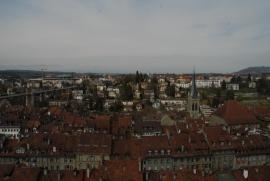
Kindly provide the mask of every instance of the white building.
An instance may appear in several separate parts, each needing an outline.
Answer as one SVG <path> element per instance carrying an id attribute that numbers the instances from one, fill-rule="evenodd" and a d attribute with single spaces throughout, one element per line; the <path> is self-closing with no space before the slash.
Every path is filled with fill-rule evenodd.
<path id="1" fill-rule="evenodd" d="M 209 88 L 213 87 L 217 88 L 221 87 L 221 81 L 219 80 L 211 80 L 205 79 L 203 80 L 196 80 L 196 84 L 197 88 Z"/>
<path id="2" fill-rule="evenodd" d="M 4 84 L 5 80 L 0 78 L 0 84 Z"/>
<path id="3" fill-rule="evenodd" d="M 107 89 L 109 99 L 110 98 L 115 98 L 119 97 L 120 93 L 120 92 L 119 88 L 109 87 Z"/>
<path id="4" fill-rule="evenodd" d="M 181 87 L 182 88 L 190 88 L 191 84 L 191 82 L 181 82 L 179 83 L 175 83 L 175 86 L 179 88 Z"/>
<path id="5" fill-rule="evenodd" d="M 81 101 L 82 99 L 83 101 L 83 90 L 73 90 L 72 93 L 73 99 Z"/>
<path id="6" fill-rule="evenodd" d="M 256 88 L 256 82 L 253 81 L 249 83 L 249 88 Z"/>
<path id="7" fill-rule="evenodd" d="M 200 105 L 200 110 L 204 117 L 210 117 L 213 113 L 213 112 L 216 110 L 207 105 Z"/>
<path id="8" fill-rule="evenodd" d="M 212 79 L 214 80 L 206 79 L 202 79 L 200 80 L 196 80 L 196 87 L 199 88 L 209 88 L 213 87 L 217 88 L 221 87 L 221 80 L 216 80 Z M 192 82 L 180 82 L 175 84 L 177 88 L 178 87 L 179 89 L 179 87 L 184 88 L 190 88 L 192 84 Z"/>
<path id="9" fill-rule="evenodd" d="M 227 91 L 228 90 L 232 90 L 236 91 L 239 90 L 239 84 L 229 83 L 230 84 L 226 84 Z"/>
<path id="10" fill-rule="evenodd" d="M 18 139 L 20 134 L 20 129 L 22 129 L 18 126 L 2 125 L 4 126 L 0 126 L 0 134 L 5 135 L 5 136 L 13 138 Z"/>

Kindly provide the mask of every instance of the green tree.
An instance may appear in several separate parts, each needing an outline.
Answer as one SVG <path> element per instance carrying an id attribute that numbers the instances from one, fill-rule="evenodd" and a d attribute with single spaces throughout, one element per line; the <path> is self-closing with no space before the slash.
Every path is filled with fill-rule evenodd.
<path id="1" fill-rule="evenodd" d="M 122 108 L 123 110 L 123 106 L 121 102 L 122 101 L 116 101 L 118 102 L 114 102 L 116 103 L 114 104 L 110 107 L 110 111 L 115 112 L 121 112 Z"/>
<path id="2" fill-rule="evenodd" d="M 224 79 L 221 83 L 221 87 L 223 91 L 224 90 L 226 89 L 226 83 Z"/>
<path id="3" fill-rule="evenodd" d="M 140 81 L 140 74 L 137 69 L 135 79 L 136 84 L 137 83 L 141 82 Z"/>
<path id="4" fill-rule="evenodd" d="M 169 84 L 168 85 L 165 91 L 167 93 L 165 94 L 171 97 L 175 97 L 175 85 L 173 84 L 174 85 Z"/>
<path id="5" fill-rule="evenodd" d="M 152 77 L 151 81 L 150 88 L 154 90 L 155 98 L 156 99 L 160 98 L 159 97 L 159 89 L 158 84 L 158 80 L 155 76 L 153 77 Z"/>
<path id="6" fill-rule="evenodd" d="M 257 91 L 259 94 L 264 95 L 270 95 L 270 80 L 268 80 L 263 77 L 262 78 L 258 80 L 256 85 Z"/>
<path id="7" fill-rule="evenodd" d="M 219 98 L 215 97 L 214 97 L 212 101 L 212 107 L 217 108 L 219 106 L 220 102 Z"/>
<path id="8" fill-rule="evenodd" d="M 120 91 L 121 97 L 123 100 L 132 100 L 133 98 L 133 92 L 132 87 L 128 84 L 124 84 L 120 87 Z"/>
<path id="9" fill-rule="evenodd" d="M 234 96 L 235 96 L 233 91 L 229 90 L 226 92 L 226 100 L 234 100 Z"/>
<path id="10" fill-rule="evenodd" d="M 99 97 L 97 97 L 96 100 L 96 106 L 95 107 L 96 111 L 101 112 L 105 111 L 104 110 L 104 99 Z"/>
<path id="11" fill-rule="evenodd" d="M 247 80 L 249 84 L 252 80 L 251 75 L 249 72 Z"/>

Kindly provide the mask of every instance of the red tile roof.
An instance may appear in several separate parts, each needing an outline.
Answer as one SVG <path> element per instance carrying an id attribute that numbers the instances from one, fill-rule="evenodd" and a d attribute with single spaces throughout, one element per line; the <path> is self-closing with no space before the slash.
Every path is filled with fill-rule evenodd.
<path id="1" fill-rule="evenodd" d="M 270 118 L 270 109 L 266 107 L 258 107 L 256 108 L 255 108 L 252 110 L 254 113 L 256 117 L 263 118 L 267 118 L 265 117 Z"/>
<path id="2" fill-rule="evenodd" d="M 27 138 L 25 138 L 19 141 L 15 140 L 9 140 L 8 143 L 7 148 L 10 150 L 9 153 L 15 153 L 16 148 L 22 147 L 26 148 L 28 143 L 31 150 L 41 150 L 49 154 L 58 154 L 75 153 L 73 152 L 80 153 L 98 154 L 111 155 L 111 135 L 101 134 L 95 134 L 85 133 L 77 135 L 68 135 L 60 133 L 56 134 L 46 134 L 41 133 L 37 134 L 34 134 Z M 56 147 L 56 152 L 53 152 L 53 147 Z"/>
<path id="3" fill-rule="evenodd" d="M 39 175 L 40 173 L 40 169 L 38 168 L 21 167 L 15 167 L 15 168 L 9 180 L 12 181 L 19 181 L 17 180 L 24 181 L 34 181 L 38 180 Z"/>
<path id="4" fill-rule="evenodd" d="M 268 181 L 270 177 L 270 171 L 269 173 L 270 167 L 270 166 L 261 166 L 257 167 L 250 167 L 245 169 L 248 170 L 248 179 L 245 179 L 243 175 L 243 171 L 242 169 L 234 171 L 233 174 L 234 178 L 235 176 L 236 181 L 244 181 L 248 180 L 264 181 Z"/>
<path id="5" fill-rule="evenodd" d="M 103 167 L 98 170 L 93 170 L 91 173 L 90 180 L 97 181 L 100 179 L 98 178 L 103 178 L 104 180 L 117 181 L 142 181 L 142 174 L 139 170 L 139 164 L 138 160 L 112 160 L 108 161 L 105 161 Z"/>
<path id="6" fill-rule="evenodd" d="M 14 168 L 14 165 L 0 165 L 0 180 L 2 180 L 5 176 L 10 175 Z"/>
<path id="7" fill-rule="evenodd" d="M 225 102 L 225 104 L 217 110 L 215 114 L 220 117 L 224 119 L 229 125 L 246 124 L 252 124 L 256 123 L 256 119 L 254 115 L 245 107 L 241 105 L 238 101 L 232 100 L 228 100 L 230 101 Z"/>
<path id="8" fill-rule="evenodd" d="M 124 116 L 117 118 L 118 119 L 112 121 L 112 134 L 123 134 L 131 127 L 132 123 L 132 118 L 129 116 Z"/>

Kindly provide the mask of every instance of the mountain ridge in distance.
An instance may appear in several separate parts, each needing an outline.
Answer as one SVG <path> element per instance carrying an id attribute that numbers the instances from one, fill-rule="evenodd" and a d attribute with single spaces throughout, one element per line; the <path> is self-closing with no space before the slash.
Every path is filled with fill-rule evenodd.
<path id="1" fill-rule="evenodd" d="M 236 72 L 233 73 L 235 74 L 257 74 L 270 73 L 270 67 L 268 66 L 253 66 L 255 67 L 250 67 L 242 69 Z"/>

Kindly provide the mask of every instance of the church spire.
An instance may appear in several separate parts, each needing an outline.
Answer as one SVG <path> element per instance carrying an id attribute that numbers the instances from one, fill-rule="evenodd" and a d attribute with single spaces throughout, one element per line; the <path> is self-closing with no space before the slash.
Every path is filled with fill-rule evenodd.
<path id="1" fill-rule="evenodd" d="M 191 92 L 191 97 L 193 98 L 197 98 L 198 96 L 198 94 L 196 86 L 196 79 L 195 70 L 195 66 L 193 69 L 192 81 Z"/>

